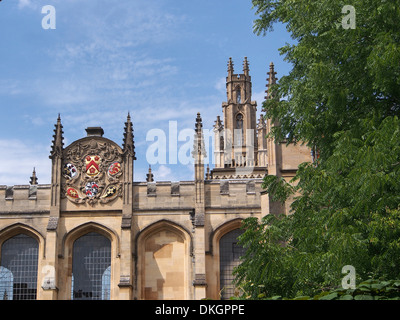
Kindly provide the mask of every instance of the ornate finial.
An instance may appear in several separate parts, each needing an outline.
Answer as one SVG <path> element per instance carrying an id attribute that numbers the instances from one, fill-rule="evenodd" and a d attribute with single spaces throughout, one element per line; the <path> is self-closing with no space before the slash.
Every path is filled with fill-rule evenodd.
<path id="1" fill-rule="evenodd" d="M 50 158 L 52 159 L 57 156 L 61 157 L 63 149 L 64 144 L 63 141 L 63 134 L 64 132 L 62 131 L 63 127 L 61 123 L 61 118 L 59 113 L 58 115 L 57 122 L 55 126 L 53 138 L 54 138 L 52 142 L 52 149 L 50 153 Z"/>
<path id="2" fill-rule="evenodd" d="M 35 168 L 33 168 L 32 176 L 30 178 L 30 185 L 37 185 L 38 177 L 37 179 Z"/>
<path id="3" fill-rule="evenodd" d="M 123 152 L 132 155 L 134 160 L 136 160 L 134 148 L 134 142 L 133 138 L 134 138 L 133 132 L 133 128 L 130 115 L 128 112 L 127 121 L 128 122 L 125 122 L 124 134 L 123 145 Z"/>
<path id="4" fill-rule="evenodd" d="M 223 125 L 221 120 L 219 115 L 218 117 L 217 115 L 217 120 L 215 121 L 214 128 L 215 130 L 220 131 L 223 129 Z"/>
<path id="5" fill-rule="evenodd" d="M 228 63 L 228 73 L 231 73 L 231 75 L 234 71 L 232 58 L 230 56 Z"/>
<path id="6" fill-rule="evenodd" d="M 153 182 L 154 180 L 154 175 L 152 173 L 151 169 L 151 165 L 149 165 L 149 169 L 147 174 L 146 175 L 146 181 L 149 182 Z"/>
<path id="7" fill-rule="evenodd" d="M 268 73 L 267 71 L 268 76 L 267 83 L 266 87 L 269 88 L 265 91 L 267 95 L 266 95 L 265 99 L 271 99 L 272 97 L 270 92 L 271 86 L 277 83 L 275 82 L 279 79 L 274 75 L 278 74 L 274 71 L 274 65 L 272 61 L 270 64 L 270 69 Z"/>
<path id="8" fill-rule="evenodd" d="M 207 164 L 206 175 L 206 180 L 210 180 L 211 178 L 210 170 L 209 165 L 210 164 Z"/>
<path id="9" fill-rule="evenodd" d="M 247 60 L 247 57 L 244 57 L 243 68 L 244 74 L 247 75 L 248 75 L 249 71 L 249 64 Z"/>
<path id="10" fill-rule="evenodd" d="M 261 114 L 260 113 L 259 123 L 258 121 L 257 128 L 259 130 L 261 130 L 266 128 L 266 124 L 264 116 Z"/>
<path id="11" fill-rule="evenodd" d="M 196 156 L 199 155 L 205 157 L 206 157 L 206 153 L 204 145 L 204 139 L 202 129 L 202 119 L 199 112 L 198 111 L 195 126 L 195 130 L 194 145 L 192 153 L 192 155 L 196 160 Z"/>
<path id="12" fill-rule="evenodd" d="M 199 133 L 199 131 L 202 131 L 202 119 L 200 114 L 198 111 L 196 120 L 195 129 L 196 133 Z"/>

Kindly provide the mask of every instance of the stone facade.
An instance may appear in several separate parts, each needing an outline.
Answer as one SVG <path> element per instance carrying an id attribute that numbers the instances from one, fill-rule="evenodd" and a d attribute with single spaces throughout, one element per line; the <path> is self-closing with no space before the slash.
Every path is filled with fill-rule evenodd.
<path id="1" fill-rule="evenodd" d="M 52 176 L 50 185 L 39 185 L 34 171 L 29 185 L 0 186 L 0 251 L 1 257 L 0 298 L 17 298 L 22 277 L 11 266 L 20 255 L 7 248 L 25 248 L 11 242 L 22 234 L 34 239 L 36 243 L 37 274 L 31 291 L 35 293 L 32 297 L 38 299 L 61 300 L 84 298 L 115 299 L 219 299 L 228 285 L 221 275 L 231 262 L 222 259 L 221 242 L 224 236 L 239 228 L 243 219 L 263 216 L 282 209 L 288 214 L 288 203 L 283 208 L 269 201 L 268 194 L 262 192 L 262 179 L 265 174 L 273 174 L 289 180 L 294 174 L 300 162 L 311 161 L 309 148 L 299 145 L 277 144 L 265 136 L 273 125 L 270 120 L 256 119 L 256 103 L 251 100 L 251 80 L 246 57 L 243 64 L 243 74 L 234 74 L 233 61 L 229 59 L 227 83 L 227 102 L 222 103 L 223 121 L 218 116 L 214 126 L 215 138 L 215 167 L 211 171 L 204 166 L 204 146 L 201 115 L 197 113 L 193 153 L 195 170 L 194 180 L 175 182 L 155 181 L 150 169 L 145 182 L 135 181 L 133 172 L 135 158 L 133 127 L 129 114 L 125 123 L 123 147 L 104 137 L 102 128 L 86 128 L 87 136 L 65 147 L 63 143 L 63 129 L 59 115 L 54 131 L 54 137 L 50 158 L 52 162 Z M 89 249 L 84 243 L 90 234 L 105 238 L 105 248 Z M 94 274 L 91 268 L 100 267 L 101 295 L 95 297 Z M 269 71 L 268 86 L 276 81 L 272 64 Z M 229 248 L 238 248 L 237 242 L 227 242 Z M 92 282 L 84 285 L 85 276 Z M 96 263 L 94 256 L 102 258 Z M 76 262 L 85 264 L 84 269 Z"/>

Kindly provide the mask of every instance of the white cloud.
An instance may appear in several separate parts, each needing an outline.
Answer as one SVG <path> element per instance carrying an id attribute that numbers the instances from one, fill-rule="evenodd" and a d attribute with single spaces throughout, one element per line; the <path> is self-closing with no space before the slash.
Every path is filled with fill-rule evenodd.
<path id="1" fill-rule="evenodd" d="M 37 10 L 41 7 L 48 4 L 48 0 L 45 4 L 44 2 L 46 1 L 42 0 L 18 0 L 18 8 L 21 9 L 26 9 Z M 43 3 L 38 3 L 41 2 Z M 56 0 L 52 0 L 54 1 Z"/>
<path id="2" fill-rule="evenodd" d="M 167 8 L 163 8 L 161 4 L 142 1 L 118 1 L 94 0 L 80 2 L 79 4 L 66 2 L 57 4 L 56 8 L 63 9 L 64 15 L 59 18 L 60 28 L 67 28 L 69 41 L 63 43 L 59 48 L 63 53 L 63 57 L 80 60 L 93 60 L 101 58 L 105 52 L 113 54 L 112 59 L 118 61 L 129 56 L 121 57 L 128 49 L 137 48 L 143 45 L 166 43 L 180 36 L 179 28 L 186 19 L 183 15 L 175 15 L 166 12 Z M 74 33 L 74 37 L 70 37 L 68 33 Z M 108 60 L 111 55 L 107 55 Z"/>
<path id="3" fill-rule="evenodd" d="M 157 169 L 154 170 L 152 166 L 152 170 L 154 177 L 154 181 L 193 181 L 194 177 L 194 165 L 184 165 L 176 164 L 171 166 L 163 165 L 159 165 Z"/>
<path id="4" fill-rule="evenodd" d="M 22 93 L 23 93 L 20 86 L 20 82 L 12 79 L 0 79 L 0 95 L 18 95 Z"/>
<path id="5" fill-rule="evenodd" d="M 259 91 L 261 92 L 254 93 L 252 99 L 252 100 L 257 102 L 257 122 L 259 118 L 261 113 L 264 115 L 265 115 L 265 111 L 263 111 L 263 107 L 262 106 L 265 99 L 265 95 L 266 95 L 265 91 Z"/>
<path id="6" fill-rule="evenodd" d="M 30 145 L 32 144 L 13 139 L 15 140 L 0 140 L 0 185 L 17 185 L 22 184 L 24 185 L 28 184 L 34 167 L 36 168 L 36 172 L 39 180 L 38 182 L 42 184 L 50 183 L 51 161 L 48 156 L 50 151 L 49 146 Z"/>
<path id="7" fill-rule="evenodd" d="M 264 89 L 263 91 L 257 92 L 258 93 L 253 93 L 252 99 L 253 101 L 257 101 L 257 106 L 260 107 L 261 107 L 263 102 L 264 102 L 266 94 Z"/>
<path id="8" fill-rule="evenodd" d="M 27 7 L 32 5 L 31 0 L 19 0 L 18 3 L 18 7 L 21 8 Z"/>
<path id="9" fill-rule="evenodd" d="M 214 88 L 222 93 L 226 93 L 226 78 L 224 77 L 222 77 L 218 79 L 215 84 Z"/>
<path id="10" fill-rule="evenodd" d="M 33 117 L 30 115 L 24 115 L 24 118 L 27 123 L 31 124 L 36 127 L 39 127 L 44 125 L 48 123 L 47 122 L 44 117 L 40 116 L 33 116 Z"/>
<path id="11" fill-rule="evenodd" d="M 221 104 L 223 98 L 214 96 L 213 84 L 206 83 L 211 87 L 211 93 L 201 94 L 202 85 L 195 81 L 182 82 L 186 69 L 173 53 L 168 53 L 169 47 L 184 36 L 186 16 L 177 14 L 171 14 L 163 2 L 154 3 L 143 1 L 70 0 L 66 1 L 52 0 L 57 12 L 57 30 L 52 33 L 43 31 L 43 35 L 58 34 L 54 41 L 43 49 L 47 56 L 46 73 L 36 75 L 9 83 L 6 87 L 0 86 L 0 94 L 18 94 L 29 97 L 26 101 L 36 104 L 28 109 L 31 114 L 26 115 L 34 126 L 52 128 L 60 112 L 64 129 L 65 145 L 85 135 L 84 129 L 89 126 L 102 126 L 105 130 L 105 136 L 121 144 L 124 124 L 128 110 L 130 110 L 134 127 L 138 161 L 143 161 L 144 157 L 138 150 L 141 145 L 148 146 L 139 137 L 144 136 L 148 130 L 157 127 L 168 129 L 168 120 L 178 121 L 178 130 L 193 129 L 197 112 L 201 112 L 205 128 L 211 128 L 216 116 L 222 113 Z M 34 150 L 28 141 L 24 143 L 20 141 L 0 141 L 0 184 L 27 184 L 34 165 L 39 178 L 39 183 L 49 183 L 51 162 L 48 158 L 50 143 L 41 150 Z M 157 180 L 170 180 L 193 179 L 190 169 L 178 165 L 156 167 Z M 19 8 L 32 8 L 47 4 L 42 0 L 18 0 Z M 225 92 L 225 78 L 220 78 L 214 88 L 221 92 Z M 191 89 L 194 84 L 198 85 L 198 92 Z M 42 16 L 38 9 L 39 24 Z M 7 82 L 0 79 L 0 84 Z"/>
<path id="12" fill-rule="evenodd" d="M 171 179 L 171 169 L 165 165 L 160 165 L 157 170 L 154 171 L 154 177 L 156 177 L 158 181 L 166 180 L 171 181 L 174 179 Z"/>

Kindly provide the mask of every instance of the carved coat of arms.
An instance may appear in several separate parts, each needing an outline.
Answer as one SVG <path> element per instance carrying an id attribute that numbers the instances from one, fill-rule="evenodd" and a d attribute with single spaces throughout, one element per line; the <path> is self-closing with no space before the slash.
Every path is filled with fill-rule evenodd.
<path id="1" fill-rule="evenodd" d="M 87 203 L 92 206 L 98 202 L 105 203 L 112 201 L 118 197 L 122 197 L 122 185 L 121 178 L 123 174 L 122 167 L 122 152 L 117 146 L 108 142 L 98 141 L 94 139 L 87 141 L 82 141 L 75 144 L 65 150 L 63 169 L 63 196 L 75 203 Z"/>

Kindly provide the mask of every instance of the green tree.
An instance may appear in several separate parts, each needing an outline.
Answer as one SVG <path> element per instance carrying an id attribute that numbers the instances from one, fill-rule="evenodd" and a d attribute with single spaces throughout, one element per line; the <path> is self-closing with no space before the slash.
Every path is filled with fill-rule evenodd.
<path id="1" fill-rule="evenodd" d="M 400 35 L 399 31 L 400 1 L 358 0 L 347 1 L 329 0 L 314 1 L 310 0 L 253 0 L 253 4 L 259 17 L 255 22 L 254 29 L 257 34 L 267 34 L 276 22 L 284 23 L 296 44 L 288 44 L 279 50 L 285 56 L 285 60 L 291 63 L 293 67 L 289 75 L 281 78 L 278 85 L 273 88 L 273 93 L 278 99 L 268 101 L 265 107 L 268 117 L 279 119 L 280 125 L 274 132 L 276 137 L 281 139 L 285 137 L 288 141 L 301 140 L 319 148 L 323 158 L 331 155 L 335 132 L 358 126 L 358 119 L 370 118 L 374 114 L 381 118 L 400 114 Z M 342 8 L 346 5 L 352 5 L 355 9 L 356 29 L 344 29 L 342 25 Z"/>
<path id="2" fill-rule="evenodd" d="M 251 218 L 243 223 L 246 230 L 240 240 L 248 249 L 241 264 L 236 270 L 237 281 L 249 299 L 277 295 L 292 297 L 299 295 L 310 295 L 339 286 L 343 277 L 341 270 L 344 265 L 353 265 L 356 269 L 358 281 L 374 278 L 400 279 L 400 123 L 398 117 L 400 113 L 400 35 L 398 31 L 400 18 L 400 1 L 341 1 L 283 0 L 252 0 L 260 19 L 255 21 L 255 32 L 266 35 L 275 22 L 284 22 L 296 43 L 280 49 L 286 60 L 292 63 L 293 67 L 289 75 L 283 77 L 271 90 L 275 98 L 263 103 L 267 116 L 277 120 L 279 125 L 274 128 L 273 135 L 278 141 L 284 137 L 291 142 L 302 141 L 319 151 L 320 158 L 314 163 L 302 163 L 294 179 L 295 187 L 274 176 L 266 176 L 263 185 L 275 200 L 284 201 L 297 190 L 300 194 L 292 204 L 293 215 L 288 216 L 267 216 L 261 222 Z M 354 5 L 356 16 L 356 29 L 343 29 L 342 22 L 344 5 Z"/>

